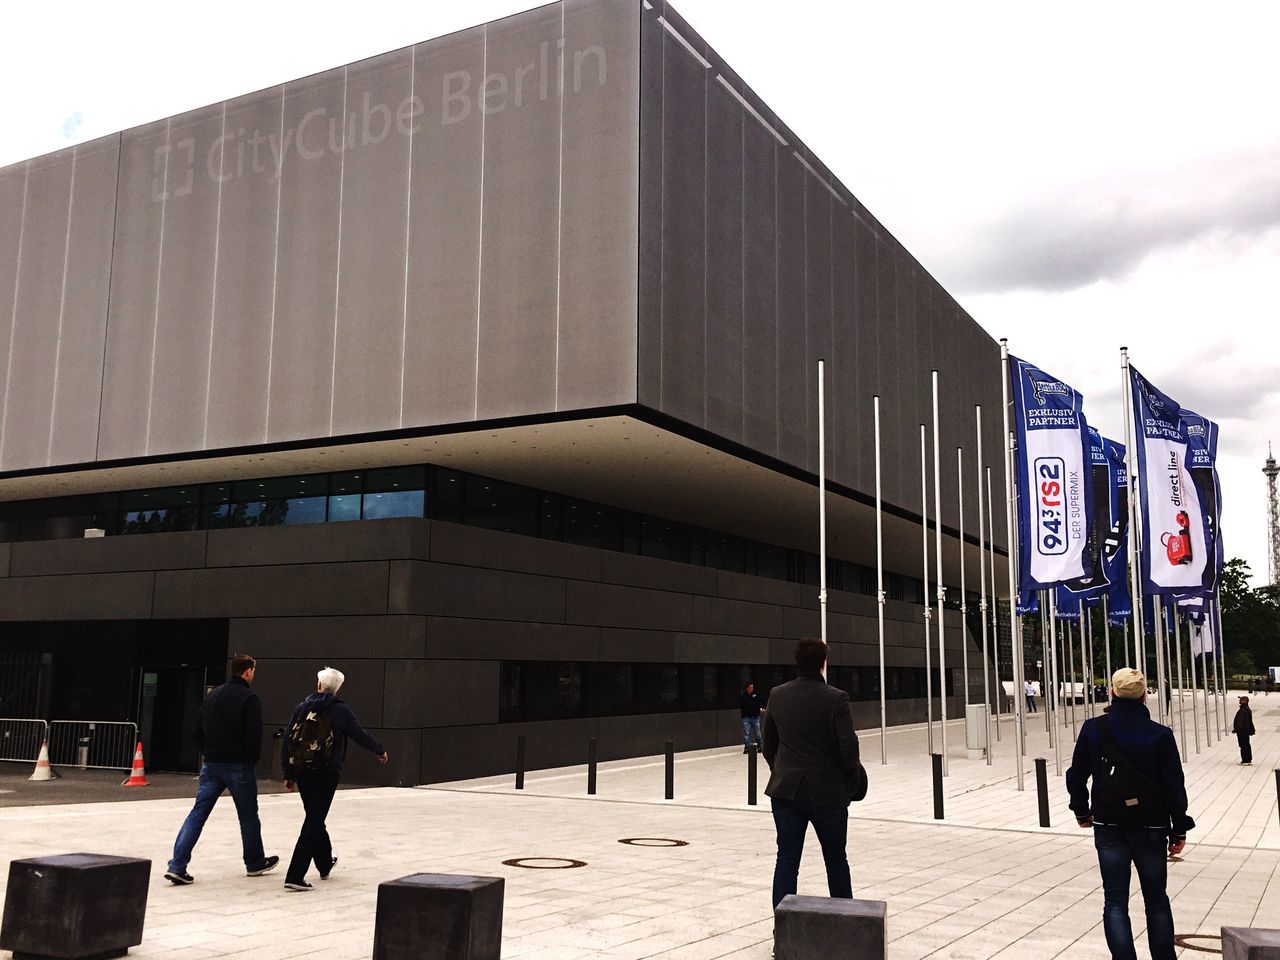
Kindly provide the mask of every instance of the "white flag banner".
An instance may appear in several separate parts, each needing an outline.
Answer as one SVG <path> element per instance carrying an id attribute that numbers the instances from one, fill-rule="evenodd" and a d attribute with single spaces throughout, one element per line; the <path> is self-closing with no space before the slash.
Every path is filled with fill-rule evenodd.
<path id="1" fill-rule="evenodd" d="M 1130 366 L 1134 422 L 1136 430 L 1138 470 L 1143 512 L 1143 541 L 1142 564 L 1146 594 L 1184 593 L 1201 588 L 1208 554 L 1204 515 L 1199 495 L 1188 466 L 1188 437 L 1178 403 L 1162 393 Z"/>
<path id="2" fill-rule="evenodd" d="M 1203 623 L 1191 623 L 1191 650 L 1193 657 L 1215 652 L 1215 645 L 1210 617 L 1206 617 Z"/>
<path id="3" fill-rule="evenodd" d="M 1010 368 L 1017 439 L 1016 478 L 1019 489 L 1018 515 L 1021 594 L 1028 597 L 1038 590 L 1091 576 L 1094 572 L 1089 547 L 1092 511 L 1091 458 L 1088 426 L 1082 410 L 1083 396 L 1064 382 L 1012 355 Z"/>

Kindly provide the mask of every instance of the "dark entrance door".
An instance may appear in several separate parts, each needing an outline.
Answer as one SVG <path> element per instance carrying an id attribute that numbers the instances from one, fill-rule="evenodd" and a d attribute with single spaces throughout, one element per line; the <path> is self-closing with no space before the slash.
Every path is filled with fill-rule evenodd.
<path id="1" fill-rule="evenodd" d="M 183 666 L 143 669 L 141 679 L 141 700 L 139 712 L 139 733 L 149 752 L 146 758 L 148 767 L 157 771 L 196 771 L 199 761 L 198 753 L 193 734 L 199 708 L 205 693 L 206 670 L 202 667 Z"/>

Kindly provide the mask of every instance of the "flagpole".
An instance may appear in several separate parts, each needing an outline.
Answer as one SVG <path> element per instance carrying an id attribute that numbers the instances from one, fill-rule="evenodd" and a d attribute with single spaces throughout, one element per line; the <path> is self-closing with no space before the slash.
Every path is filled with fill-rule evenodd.
<path id="1" fill-rule="evenodd" d="M 1026 752 L 1024 717 L 1025 698 L 1021 694 L 1024 688 L 1021 678 L 1023 667 L 1020 632 L 1016 607 L 1017 601 L 1016 566 L 1018 552 L 1013 517 L 1015 489 L 1014 484 L 1013 453 L 1009 419 L 1010 364 L 1007 339 L 1001 338 L 1003 435 L 1005 451 L 1006 512 L 1006 527 L 1008 550 L 1008 580 L 1012 653 L 1013 659 L 1014 714 L 1016 750 L 1017 791 L 1025 790 L 1023 762 Z"/>
<path id="2" fill-rule="evenodd" d="M 984 732 L 985 759 L 988 766 L 993 765 L 992 737 L 991 696 L 989 662 L 989 634 L 987 618 L 986 577 L 985 563 L 986 557 L 984 542 L 986 535 L 985 529 L 983 494 L 982 419 L 982 405 L 975 405 L 977 486 L 979 557 L 979 609 L 982 629 Z"/>
<path id="3" fill-rule="evenodd" d="M 928 518 L 927 465 L 926 426 L 922 422 L 920 429 L 922 516 L 922 575 L 923 591 L 922 595 L 924 627 L 924 646 L 926 657 L 926 691 L 928 738 L 928 752 L 931 756 L 934 751 L 933 707 L 932 698 L 932 659 L 931 648 L 932 638 L 930 626 L 932 614 L 929 593 Z"/>
<path id="4" fill-rule="evenodd" d="M 1182 744 L 1182 757 L 1187 757 L 1186 740 L 1186 731 L 1184 699 L 1185 687 L 1183 672 L 1181 634 L 1181 616 L 1175 603 L 1173 610 L 1173 644 L 1176 654 L 1176 662 L 1178 685 L 1178 719 Z M 1193 684 L 1192 708 L 1193 712 L 1193 733 L 1195 737 L 1196 754 L 1200 752 L 1198 728 L 1196 722 Z"/>
<path id="5" fill-rule="evenodd" d="M 1227 676 L 1225 670 L 1225 639 L 1222 627 L 1221 602 L 1220 587 L 1213 603 L 1217 628 L 1214 638 L 1217 654 L 1219 682 L 1219 707 L 1221 719 L 1219 728 L 1220 732 L 1220 739 L 1225 739 L 1229 728 L 1227 717 Z"/>
<path id="6" fill-rule="evenodd" d="M 1213 653 L 1212 648 L 1206 649 L 1206 640 L 1211 640 L 1213 633 L 1211 629 L 1210 600 L 1207 596 L 1205 600 L 1204 621 L 1201 631 L 1201 665 L 1200 673 L 1204 696 L 1205 714 L 1206 749 L 1211 748 L 1215 742 L 1212 733 L 1211 713 L 1209 694 L 1209 674 L 1208 665 L 1205 661 L 1205 653 L 1209 654 L 1212 662 Z M 1212 713 L 1216 715 L 1216 708 Z M 1192 658 L 1194 662 L 1194 652 Z"/>
<path id="7" fill-rule="evenodd" d="M 1059 667 L 1057 654 L 1056 609 L 1056 591 L 1048 590 L 1049 617 L 1048 615 L 1050 643 L 1050 674 L 1051 692 L 1054 703 L 1054 728 L 1057 724 L 1057 718 L 1061 715 Z M 1051 738 L 1053 742 L 1056 776 L 1062 776 L 1061 751 L 1061 737 L 1056 730 Z"/>
<path id="8" fill-rule="evenodd" d="M 1080 605 L 1082 684 L 1084 702 L 1082 712 L 1084 716 L 1090 718 L 1094 715 L 1093 702 L 1093 662 L 1091 624 L 1091 618 L 1082 597 Z"/>
<path id="9" fill-rule="evenodd" d="M 965 555 L 964 524 L 963 463 L 963 448 L 957 446 L 957 468 L 959 532 L 960 596 L 961 643 L 965 714 L 967 723 L 969 701 L 969 667 L 967 651 L 967 589 Z"/>
<path id="10" fill-rule="evenodd" d="M 881 739 L 881 763 L 887 764 L 885 633 L 885 607 L 886 597 L 884 589 L 881 479 L 880 398 L 877 394 L 873 399 L 874 410 L 876 519 L 877 563 L 877 594 Z"/>
<path id="11" fill-rule="evenodd" d="M 819 593 L 821 638 L 825 648 L 828 642 L 827 617 L 827 554 L 825 476 L 825 425 L 824 360 L 818 359 L 818 431 L 819 487 L 820 565 L 819 571 L 820 585 Z"/>
<path id="12" fill-rule="evenodd" d="M 948 716 L 945 638 L 945 620 L 944 603 L 946 590 L 943 581 L 943 547 L 942 536 L 939 405 L 939 375 L 936 369 L 932 371 L 933 430 L 933 460 L 935 513 L 935 543 L 937 618 L 937 637 L 939 660 L 939 693 L 941 716 L 941 744 L 943 775 L 949 776 L 948 734 L 947 725 Z"/>
<path id="13" fill-rule="evenodd" d="M 1201 745 L 1198 722 L 1199 718 L 1196 700 L 1198 692 L 1197 686 L 1193 630 L 1193 624 L 1189 616 L 1187 619 L 1188 649 L 1190 665 L 1190 676 L 1192 696 L 1192 705 L 1194 741 L 1196 754 L 1201 753 Z M 1175 606 L 1175 621 L 1177 628 L 1180 687 L 1182 674 L 1181 653 L 1181 619 Z M 1206 710 L 1208 702 L 1206 697 Z"/>
<path id="14" fill-rule="evenodd" d="M 1078 719 L 1076 714 L 1075 665 L 1075 640 L 1071 619 L 1065 619 L 1066 643 L 1064 655 L 1066 664 L 1067 680 L 1069 687 L 1069 707 L 1073 741 L 1078 738 Z"/>
<path id="15" fill-rule="evenodd" d="M 1001 714 L 1000 699 L 1002 684 L 999 665 L 998 605 L 996 586 L 996 569 L 994 539 L 994 529 L 995 517 L 993 509 L 991 470 L 989 466 L 985 467 L 986 483 L 987 525 L 989 556 L 991 635 L 993 669 L 995 676 L 995 683 L 992 691 L 994 700 L 995 712 L 994 722 L 996 742 L 1001 742 L 1000 718 Z"/>
<path id="16" fill-rule="evenodd" d="M 1145 653 L 1143 646 L 1143 609 L 1142 576 L 1139 558 L 1142 529 L 1139 520 L 1141 515 L 1140 498 L 1140 482 L 1137 469 L 1137 455 L 1135 447 L 1137 429 L 1133 419 L 1132 384 L 1130 373 L 1127 347 L 1121 347 L 1122 399 L 1124 406 L 1125 459 L 1128 477 L 1129 547 L 1129 562 L 1132 612 L 1134 631 L 1135 668 L 1146 674 Z"/>
<path id="17" fill-rule="evenodd" d="M 1103 597 L 1102 602 L 1104 634 L 1106 673 L 1104 679 L 1104 684 L 1107 688 L 1109 697 L 1110 684 L 1113 671 L 1112 664 L 1110 641 L 1109 602 L 1107 598 Z"/>
<path id="18" fill-rule="evenodd" d="M 1041 663 L 1046 664 L 1048 657 L 1048 651 L 1046 643 L 1048 636 L 1047 616 L 1048 604 L 1046 591 L 1038 591 L 1040 600 L 1039 604 L 1041 623 L 1041 640 L 1042 652 Z M 1045 716 L 1046 731 L 1050 738 L 1050 743 L 1056 732 L 1052 728 L 1054 711 L 1048 707 L 1050 699 L 1042 689 L 1042 700 L 1046 703 Z M 1042 665 L 1042 679 L 1044 679 L 1045 669 Z"/>

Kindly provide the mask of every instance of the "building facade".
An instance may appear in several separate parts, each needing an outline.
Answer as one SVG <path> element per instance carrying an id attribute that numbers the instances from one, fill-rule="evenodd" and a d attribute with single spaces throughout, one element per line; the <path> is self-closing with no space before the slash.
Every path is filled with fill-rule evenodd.
<path id="1" fill-rule="evenodd" d="M 606 758 L 736 741 L 736 694 L 748 676 L 765 688 L 786 677 L 794 638 L 817 633 L 817 360 L 827 367 L 831 680 L 850 690 L 860 725 L 878 719 L 872 396 L 882 400 L 889 717 L 893 723 L 924 719 L 925 669 L 921 532 L 921 424 L 931 424 L 930 371 L 940 371 L 943 549 L 950 712 L 962 707 L 966 653 L 980 676 L 975 404 L 985 408 L 984 458 L 1000 477 L 998 349 L 987 335 L 668 4 L 641 0 L 568 0 L 0 169 L 0 308 L 0 515 L 0 625 L 10 657 L 38 659 L 40 697 L 15 680 L 0 705 L 48 715 L 100 711 L 141 723 L 156 766 L 181 769 L 194 762 L 182 724 L 231 651 L 255 654 L 268 723 L 280 725 L 325 662 L 347 672 L 346 698 L 391 747 L 392 765 L 355 769 L 368 782 L 430 782 L 510 769 L 520 733 L 536 766 L 581 760 L 592 735 Z M 965 449 L 966 515 L 959 515 L 956 449 Z M 968 570 L 969 618 L 960 615 L 960 556 Z"/>

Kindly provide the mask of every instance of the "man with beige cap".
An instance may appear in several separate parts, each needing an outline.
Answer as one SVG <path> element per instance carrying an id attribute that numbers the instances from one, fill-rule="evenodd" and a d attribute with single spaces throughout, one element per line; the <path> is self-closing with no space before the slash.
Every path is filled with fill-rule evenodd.
<path id="1" fill-rule="evenodd" d="M 1087 720 L 1082 726 L 1066 781 L 1072 810 L 1081 828 L 1093 828 L 1104 892 L 1103 928 L 1113 960 L 1137 960 L 1128 908 L 1132 868 L 1136 867 L 1145 903 L 1148 943 L 1152 960 L 1175 960 L 1174 926 L 1167 891 L 1167 858 L 1183 852 L 1187 831 L 1196 825 L 1186 812 L 1188 803 L 1180 757 L 1172 730 L 1152 720 L 1146 706 L 1147 679 L 1133 668 L 1120 668 L 1111 679 L 1111 706 L 1105 715 Z"/>

